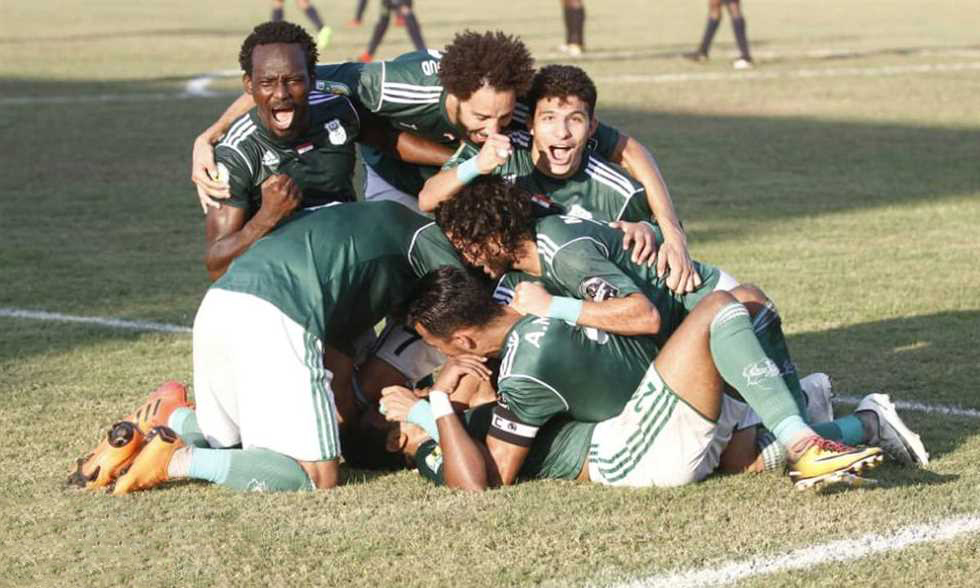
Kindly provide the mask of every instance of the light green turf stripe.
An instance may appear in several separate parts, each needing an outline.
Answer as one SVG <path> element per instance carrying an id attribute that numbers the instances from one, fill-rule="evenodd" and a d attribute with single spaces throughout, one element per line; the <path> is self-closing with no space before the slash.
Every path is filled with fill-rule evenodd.
<path id="1" fill-rule="evenodd" d="M 324 427 L 326 418 L 319 400 L 319 384 L 320 380 L 316 360 L 317 355 L 315 343 L 316 339 L 309 332 L 304 332 L 305 362 L 311 373 L 311 391 L 317 428 L 318 439 L 322 457 L 326 460 L 327 454 L 326 441 Z"/>

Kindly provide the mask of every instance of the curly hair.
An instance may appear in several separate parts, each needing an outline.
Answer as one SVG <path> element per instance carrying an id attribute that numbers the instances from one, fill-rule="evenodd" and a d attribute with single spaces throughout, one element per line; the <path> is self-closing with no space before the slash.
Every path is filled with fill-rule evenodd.
<path id="1" fill-rule="evenodd" d="M 585 71 L 578 67 L 567 65 L 548 65 L 541 69 L 534 77 L 528 97 L 532 113 L 540 99 L 554 98 L 565 99 L 571 97 L 577 97 L 588 105 L 588 111 L 590 118 L 594 116 L 594 112 L 597 99 L 597 90 L 594 83 Z"/>
<path id="2" fill-rule="evenodd" d="M 524 43 L 518 38 L 499 31 L 479 33 L 469 30 L 456 34 L 451 44 L 447 45 L 440 63 L 439 76 L 445 90 L 463 100 L 467 100 L 485 84 L 498 91 L 513 90 L 518 97 L 525 94 L 529 89 L 534 73 L 534 61 Z"/>
<path id="3" fill-rule="evenodd" d="M 246 75 L 252 76 L 252 54 L 256 46 L 281 43 L 286 44 L 299 44 L 305 56 L 308 72 L 312 78 L 315 74 L 315 68 L 319 56 L 316 45 L 312 38 L 301 26 L 285 21 L 269 21 L 256 26 L 243 43 L 240 50 L 239 59 L 240 66 Z"/>
<path id="4" fill-rule="evenodd" d="M 505 306 L 497 303 L 493 300 L 492 291 L 487 282 L 464 269 L 452 266 L 442 266 L 426 274 L 417 284 L 406 314 L 406 325 L 414 329 L 418 324 L 437 337 L 447 339 L 460 329 L 488 324 L 503 313 Z"/>
<path id="5" fill-rule="evenodd" d="M 435 217 L 438 225 L 460 249 L 479 257 L 490 243 L 499 246 L 505 254 L 512 254 L 511 260 L 515 260 L 523 242 L 536 240 L 534 205 L 529 195 L 522 189 L 496 176 L 481 176 L 461 189 L 454 197 L 440 203 L 435 210 Z"/>

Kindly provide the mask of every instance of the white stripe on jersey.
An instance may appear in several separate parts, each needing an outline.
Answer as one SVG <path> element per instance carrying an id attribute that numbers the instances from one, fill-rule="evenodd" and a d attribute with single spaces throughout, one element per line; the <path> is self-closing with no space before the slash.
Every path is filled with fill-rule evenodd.
<path id="1" fill-rule="evenodd" d="M 506 287 L 499 281 L 493 293 L 493 298 L 497 303 L 504 304 L 508 304 L 514 299 L 514 290 Z"/>
<path id="2" fill-rule="evenodd" d="M 511 333 L 508 338 L 507 349 L 504 356 L 501 361 L 499 374 L 498 377 L 498 382 L 503 378 L 509 375 L 513 366 L 520 339 L 517 333 Z"/>
<path id="3" fill-rule="evenodd" d="M 590 155 L 587 162 L 586 168 L 588 175 L 613 188 L 624 196 L 628 200 L 637 190 L 629 180 L 622 174 L 605 164 L 597 160 Z"/>
<path id="4" fill-rule="evenodd" d="M 222 144 L 233 147 L 243 138 L 255 130 L 255 125 L 246 114 L 240 121 L 232 126 L 232 127 L 219 144 Z"/>
<path id="5" fill-rule="evenodd" d="M 435 86 L 393 82 L 385 82 L 382 87 L 386 90 L 399 90 L 410 91 L 420 93 L 433 94 L 431 93 L 441 94 L 443 87 L 436 85 Z"/>
<path id="6" fill-rule="evenodd" d="M 242 128 L 253 124 L 248 115 L 244 115 L 234 122 L 222 138 L 222 142 L 231 141 L 235 135 L 241 132 Z"/>
<path id="7" fill-rule="evenodd" d="M 569 410 L 569 405 L 566 399 L 554 388 L 545 382 L 534 377 L 524 374 L 509 374 L 506 378 L 520 379 L 532 381 L 549 390 L 559 398 L 562 402 L 564 404 L 565 410 Z M 498 389 L 505 378 L 501 371 L 501 375 L 498 379 Z"/>
<path id="8" fill-rule="evenodd" d="M 522 103 L 518 102 L 515 106 L 513 113 L 513 119 L 518 122 L 528 126 L 527 123 L 530 116 L 530 107 Z"/>
<path id="9" fill-rule="evenodd" d="M 552 259 L 564 248 L 576 242 L 586 240 L 591 241 L 597 245 L 602 251 L 607 258 L 609 257 L 609 251 L 605 244 L 591 237 L 587 236 L 581 236 L 583 237 L 578 237 L 567 242 L 562 245 L 557 249 L 556 249 L 552 255 Z"/>
<path id="10" fill-rule="evenodd" d="M 337 99 L 342 98 L 342 96 L 337 95 L 333 94 L 316 92 L 311 92 L 308 97 L 308 104 L 313 105 L 325 103 Z"/>
<path id="11" fill-rule="evenodd" d="M 413 235 L 410 241 L 410 244 L 407 251 L 407 257 L 416 274 L 420 274 L 422 268 L 417 266 L 412 256 L 412 252 L 416 244 L 419 235 L 425 230 L 435 224 L 435 222 L 431 222 L 419 228 Z"/>
<path id="12" fill-rule="evenodd" d="M 512 143 L 521 148 L 525 149 L 529 149 L 531 144 L 531 136 L 525 131 L 513 131 L 509 136 Z"/>
<path id="13" fill-rule="evenodd" d="M 559 247 L 550 237 L 539 233 L 537 236 L 537 244 L 542 255 L 549 264 L 551 264 L 553 258 Z"/>

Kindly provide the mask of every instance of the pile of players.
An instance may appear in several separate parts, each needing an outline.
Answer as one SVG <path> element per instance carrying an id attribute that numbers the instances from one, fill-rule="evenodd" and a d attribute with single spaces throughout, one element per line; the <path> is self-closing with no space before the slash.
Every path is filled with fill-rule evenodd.
<path id="1" fill-rule="evenodd" d="M 530 478 L 580 479 L 615 486 L 674 486 L 698 481 L 713 473 L 785 469 L 799 488 L 825 483 L 861 483 L 860 473 L 888 456 L 909 467 L 928 463 L 919 437 L 906 428 L 886 395 L 869 394 L 852 415 L 833 420 L 827 376 L 797 377 L 774 305 L 758 287 L 741 284 L 721 269 L 689 259 L 685 235 L 653 156 L 636 140 L 596 119 L 596 88 L 583 69 L 553 64 L 537 71 L 523 42 L 500 32 L 460 32 L 443 52 L 413 52 L 388 62 L 318 65 L 315 42 L 297 25 L 273 21 L 256 27 L 240 49 L 245 94 L 195 141 L 192 173 L 206 217 L 206 265 L 213 282 L 198 310 L 193 327 L 194 402 L 180 382 L 166 382 L 135 412 L 114 425 L 93 454 L 79 460 L 69 482 L 122 495 L 182 479 L 204 480 L 239 490 L 327 489 L 342 481 L 340 463 L 369 468 L 415 467 L 427 478 L 455 488 L 482 489 Z M 364 202 L 357 202 L 352 181 L 358 148 L 366 170 Z"/>

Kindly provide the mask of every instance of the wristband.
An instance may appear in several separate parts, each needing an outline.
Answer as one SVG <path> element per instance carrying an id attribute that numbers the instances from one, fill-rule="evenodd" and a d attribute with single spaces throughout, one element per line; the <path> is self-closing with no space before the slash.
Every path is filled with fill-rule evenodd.
<path id="1" fill-rule="evenodd" d="M 476 178 L 480 175 L 477 165 L 477 155 L 460 164 L 456 169 L 456 176 L 463 184 L 467 184 Z"/>
<path id="2" fill-rule="evenodd" d="M 439 435 L 429 402 L 422 400 L 418 400 L 411 408 L 406 418 L 407 422 L 417 425 L 426 431 L 433 440 L 439 442 Z"/>
<path id="3" fill-rule="evenodd" d="M 554 296 L 545 315 L 548 317 L 560 319 L 573 324 L 577 323 L 583 307 L 583 301 L 568 297 L 562 297 Z"/>
<path id="4" fill-rule="evenodd" d="M 435 420 L 453 413 L 453 410 L 447 394 L 440 390 L 434 390 L 434 389 L 429 392 L 429 402 L 431 406 L 432 415 Z"/>

